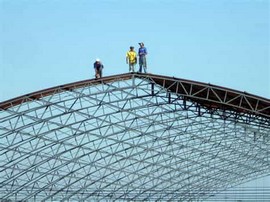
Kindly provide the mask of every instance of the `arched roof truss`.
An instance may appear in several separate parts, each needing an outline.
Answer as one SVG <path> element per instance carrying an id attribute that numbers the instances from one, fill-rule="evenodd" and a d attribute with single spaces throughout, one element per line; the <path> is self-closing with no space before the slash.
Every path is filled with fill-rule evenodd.
<path id="1" fill-rule="evenodd" d="M 159 75 L 130 73 L 95 79 L 82 81 L 46 89 L 0 103 L 0 200 L 78 200 L 156 200 L 199 201 L 228 188 L 255 178 L 270 175 L 269 153 L 270 149 L 270 100 L 265 98 L 214 85 Z"/>

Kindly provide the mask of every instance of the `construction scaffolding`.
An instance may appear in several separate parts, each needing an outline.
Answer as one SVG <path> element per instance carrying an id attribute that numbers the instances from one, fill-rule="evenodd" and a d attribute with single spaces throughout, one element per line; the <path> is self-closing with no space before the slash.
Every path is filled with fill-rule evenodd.
<path id="1" fill-rule="evenodd" d="M 219 192 L 256 178 L 270 175 L 270 100 L 243 92 L 208 84 L 171 77 L 149 74 L 130 73 L 72 83 L 43 90 L 0 103 L 0 200 L 25 201 L 79 201 L 96 200 L 139 201 L 143 200 L 154 201 L 200 201 L 208 198 Z"/>

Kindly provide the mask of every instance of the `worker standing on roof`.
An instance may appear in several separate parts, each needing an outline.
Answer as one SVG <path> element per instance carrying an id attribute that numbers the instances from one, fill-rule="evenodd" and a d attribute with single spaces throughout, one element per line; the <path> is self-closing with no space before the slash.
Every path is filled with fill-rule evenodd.
<path id="1" fill-rule="evenodd" d="M 101 78 L 102 76 L 102 71 L 104 67 L 101 61 L 99 61 L 101 60 L 97 58 L 94 64 L 95 74 L 95 78 Z"/>
<path id="2" fill-rule="evenodd" d="M 144 73 L 147 73 L 146 68 L 147 70 L 147 64 L 146 60 L 147 50 L 145 46 L 144 48 L 144 43 L 142 42 L 138 44 L 140 45 L 140 47 L 138 51 L 139 59 L 139 64 L 140 68 L 139 69 L 139 73 L 142 73 L 142 68 L 144 68 Z"/>
<path id="3" fill-rule="evenodd" d="M 132 46 L 130 46 L 130 50 L 126 53 L 126 63 L 129 64 L 129 72 L 134 72 L 135 70 L 135 66 L 137 62 L 137 55 L 135 51 L 134 52 L 134 47 Z"/>

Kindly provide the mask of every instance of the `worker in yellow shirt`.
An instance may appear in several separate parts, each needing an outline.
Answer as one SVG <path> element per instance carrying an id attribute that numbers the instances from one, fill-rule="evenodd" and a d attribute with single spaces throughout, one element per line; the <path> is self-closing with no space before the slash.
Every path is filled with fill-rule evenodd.
<path id="1" fill-rule="evenodd" d="M 135 51 L 134 52 L 134 47 L 132 46 L 130 46 L 130 50 L 126 53 L 126 63 L 129 64 L 129 72 L 133 72 L 135 71 L 135 67 L 137 62 L 137 55 Z"/>

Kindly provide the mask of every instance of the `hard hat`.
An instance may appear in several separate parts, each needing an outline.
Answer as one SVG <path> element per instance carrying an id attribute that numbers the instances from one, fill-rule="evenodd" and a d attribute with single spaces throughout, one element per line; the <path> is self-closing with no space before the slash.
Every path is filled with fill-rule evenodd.
<path id="1" fill-rule="evenodd" d="M 98 58 L 97 57 L 96 62 L 100 62 L 100 59 Z"/>

